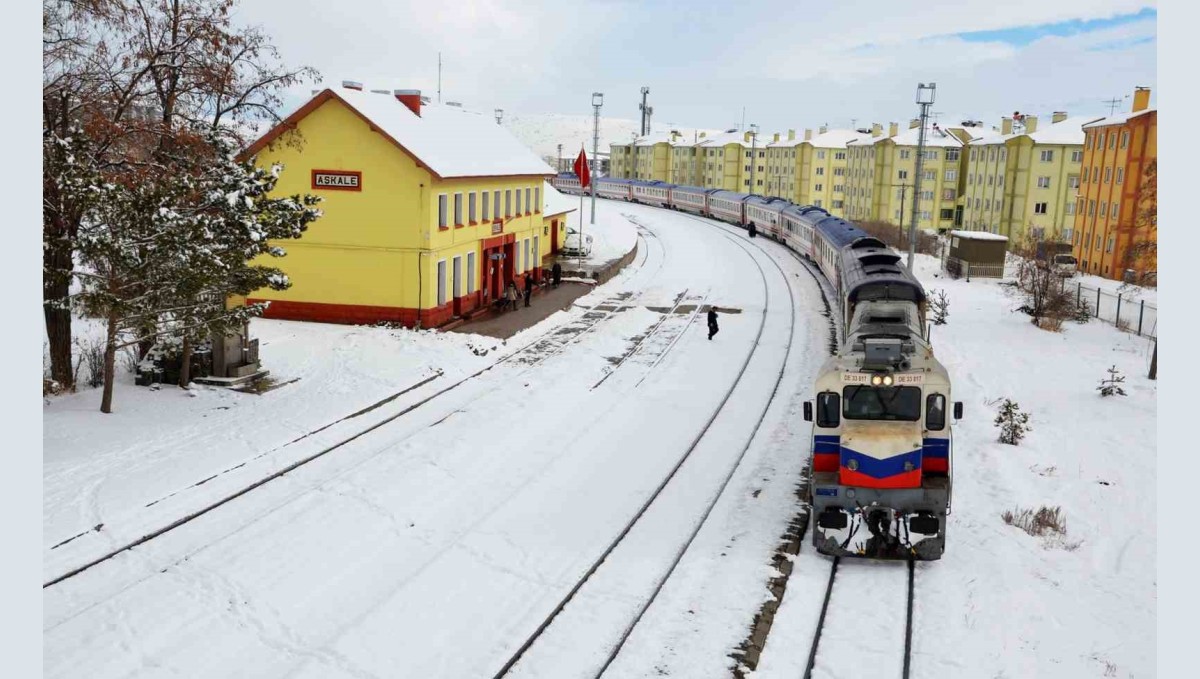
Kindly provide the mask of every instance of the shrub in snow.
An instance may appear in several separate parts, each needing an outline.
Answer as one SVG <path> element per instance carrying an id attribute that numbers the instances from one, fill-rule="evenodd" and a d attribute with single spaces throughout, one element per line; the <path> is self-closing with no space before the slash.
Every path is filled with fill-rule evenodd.
<path id="1" fill-rule="evenodd" d="M 1019 261 L 1017 265 L 1016 287 L 1023 303 L 1018 309 L 1031 316 L 1031 322 L 1041 328 L 1054 331 L 1060 330 L 1062 320 L 1073 317 L 1076 312 L 1076 301 L 1074 295 L 1065 286 L 1061 275 L 1053 262 L 1053 249 L 1043 245 L 1030 229 L 1028 234 L 1015 248 Z"/>
<path id="2" fill-rule="evenodd" d="M 1091 307 L 1087 303 L 1080 301 L 1076 305 L 1073 311 L 1072 320 L 1080 324 L 1085 324 L 1093 317 Z"/>
<path id="3" fill-rule="evenodd" d="M 1037 537 L 1061 535 L 1065 535 L 1067 531 L 1066 521 L 1060 506 L 1050 507 L 1042 506 L 1036 510 L 1018 508 L 1014 510 L 1007 510 L 1002 514 L 1002 518 L 1006 524 L 1018 527 L 1030 535 Z"/>
<path id="4" fill-rule="evenodd" d="M 947 323 L 949 302 L 945 290 L 932 290 L 932 294 L 929 298 L 929 304 L 933 314 L 932 322 L 937 325 L 943 325 Z"/>
<path id="5" fill-rule="evenodd" d="M 993 425 L 1000 428 L 999 442 L 1011 445 L 1017 445 L 1027 432 L 1033 430 L 1028 424 L 1029 414 L 1022 412 L 1017 403 L 1005 397 L 1001 405 Z"/>
<path id="6" fill-rule="evenodd" d="M 1102 379 L 1097 389 L 1103 397 L 1115 395 L 1127 395 L 1121 385 L 1126 378 L 1116 369 L 1114 365 L 1107 370 L 1108 374 L 1108 378 Z"/>

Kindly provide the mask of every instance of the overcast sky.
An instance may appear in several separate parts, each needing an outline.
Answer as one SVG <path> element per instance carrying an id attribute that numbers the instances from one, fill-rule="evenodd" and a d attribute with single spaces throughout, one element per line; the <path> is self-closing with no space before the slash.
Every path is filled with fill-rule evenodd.
<path id="1" fill-rule="evenodd" d="M 944 123 L 977 118 L 991 125 L 1014 110 L 1042 115 L 1058 109 L 1074 114 L 1108 114 L 1107 99 L 1129 96 L 1137 85 L 1156 87 L 1156 2 L 1131 0 L 927 0 L 915 4 L 892 1 L 674 2 L 456 0 L 452 2 L 401 0 L 243 0 L 238 20 L 265 27 L 287 63 L 315 66 L 328 84 L 351 78 L 371 88 L 417 88 L 436 99 L 438 51 L 443 54 L 442 98 L 482 111 L 499 107 L 512 112 L 589 114 L 592 91 L 605 93 L 604 116 L 637 119 L 641 85 L 649 86 L 655 122 L 723 129 L 746 123 L 757 123 L 764 132 L 820 126 L 848 127 L 907 120 L 915 115 L 914 93 L 918 81 L 937 82 L 936 110 Z M 310 86 L 293 91 L 288 103 L 294 106 L 308 97 Z M 1128 98 L 1116 110 L 1129 110 Z"/>

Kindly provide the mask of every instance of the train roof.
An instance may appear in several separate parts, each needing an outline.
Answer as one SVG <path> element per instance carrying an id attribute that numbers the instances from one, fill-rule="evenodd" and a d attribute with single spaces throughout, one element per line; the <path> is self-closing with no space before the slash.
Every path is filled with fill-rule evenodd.
<path id="1" fill-rule="evenodd" d="M 602 177 L 595 180 L 597 183 L 602 182 L 612 183 L 624 185 L 629 185 L 635 182 L 634 180 L 619 178 L 606 177 Z"/>
<path id="2" fill-rule="evenodd" d="M 860 238 L 869 237 L 867 233 L 852 223 L 837 217 L 829 216 L 815 222 L 814 227 L 822 233 L 836 249 L 840 249 L 855 242 Z"/>
<path id="3" fill-rule="evenodd" d="M 638 186 L 647 186 L 661 188 L 674 188 L 676 185 L 660 180 L 629 180 L 630 184 Z"/>
<path id="4" fill-rule="evenodd" d="M 893 300 L 923 302 L 927 297 L 919 281 L 900 262 L 900 255 L 874 238 L 868 236 L 858 240 L 850 247 L 843 250 L 841 272 L 843 287 L 848 303 L 866 300 Z"/>
<path id="5" fill-rule="evenodd" d="M 790 202 L 783 198 L 779 197 L 775 197 L 752 195 L 747 198 L 747 204 L 754 204 L 763 207 L 767 207 L 773 209 L 783 209 L 790 205 Z"/>
<path id="6" fill-rule="evenodd" d="M 709 188 L 687 185 L 674 185 L 673 190 L 676 191 L 680 191 L 692 193 L 709 194 L 719 191 L 718 189 Z"/>
<path id="7" fill-rule="evenodd" d="M 710 194 L 714 198 L 721 198 L 735 201 L 742 202 L 751 197 L 750 194 L 725 190 L 717 190 Z"/>
<path id="8" fill-rule="evenodd" d="M 822 208 L 810 205 L 797 205 L 793 204 L 783 209 L 783 214 L 791 215 L 797 217 L 805 216 L 810 220 L 814 220 L 824 216 L 829 216 L 828 212 Z"/>

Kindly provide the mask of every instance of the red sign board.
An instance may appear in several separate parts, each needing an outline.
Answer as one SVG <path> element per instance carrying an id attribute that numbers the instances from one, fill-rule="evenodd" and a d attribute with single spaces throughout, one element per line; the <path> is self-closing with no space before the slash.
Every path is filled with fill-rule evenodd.
<path id="1" fill-rule="evenodd" d="M 312 174 L 312 189 L 317 190 L 334 190 L 361 191 L 362 185 L 362 173 L 358 171 L 322 170 L 313 169 Z"/>
<path id="2" fill-rule="evenodd" d="M 493 235 L 502 233 L 503 229 L 503 221 L 492 222 L 492 233 Z"/>

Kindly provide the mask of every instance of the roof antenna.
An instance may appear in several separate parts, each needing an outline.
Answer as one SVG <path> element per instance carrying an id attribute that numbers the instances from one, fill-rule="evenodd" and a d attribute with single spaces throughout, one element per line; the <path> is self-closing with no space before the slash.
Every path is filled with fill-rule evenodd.
<path id="1" fill-rule="evenodd" d="M 438 96 L 438 103 L 441 104 L 441 79 L 442 65 L 441 54 L 439 51 L 438 56 L 438 88 L 437 92 Z"/>

